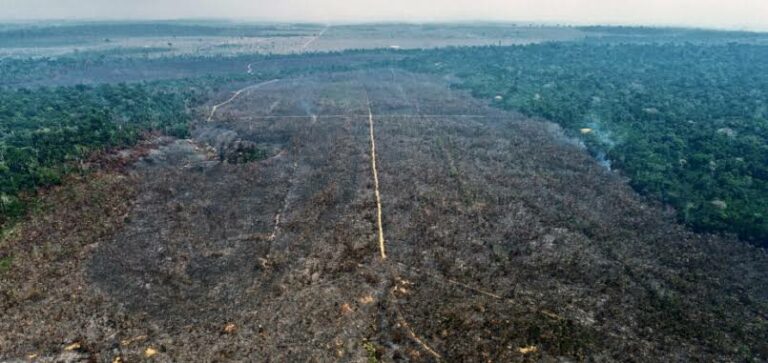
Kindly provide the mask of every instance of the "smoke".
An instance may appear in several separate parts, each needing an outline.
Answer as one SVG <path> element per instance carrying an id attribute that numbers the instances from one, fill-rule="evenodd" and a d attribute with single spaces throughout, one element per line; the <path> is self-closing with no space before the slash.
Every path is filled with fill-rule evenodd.
<path id="1" fill-rule="evenodd" d="M 605 127 L 600 117 L 593 113 L 586 116 L 586 123 L 591 130 L 590 135 L 596 140 L 598 149 L 595 153 L 595 157 L 600 165 L 609 170 L 611 170 L 611 160 L 607 158 L 606 151 L 614 147 L 618 142 L 615 138 L 612 132 Z"/>
<path id="2" fill-rule="evenodd" d="M 616 145 L 617 142 L 614 137 L 612 132 L 606 128 L 603 124 L 602 119 L 598 116 L 594 114 L 590 114 L 587 118 L 587 125 L 592 131 L 591 133 L 601 145 L 610 148 Z"/>

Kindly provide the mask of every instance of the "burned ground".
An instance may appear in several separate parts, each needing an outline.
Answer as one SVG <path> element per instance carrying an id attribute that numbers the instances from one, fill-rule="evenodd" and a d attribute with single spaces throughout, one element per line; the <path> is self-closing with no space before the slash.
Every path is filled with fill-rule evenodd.
<path id="1" fill-rule="evenodd" d="M 112 223 L 105 230 L 87 231 L 45 227 L 30 220 L 4 243 L 23 252 L 45 235 L 52 241 L 73 241 L 74 255 L 52 255 L 67 264 L 50 264 L 51 275 L 25 274 L 47 257 L 17 261 L 2 278 L 2 305 L 6 312 L 0 324 L 0 358 L 14 358 L 33 353 L 50 361 L 72 342 L 81 344 L 69 356 L 100 361 L 141 360 L 147 347 L 159 350 L 153 359 L 172 361 L 438 361 L 606 360 L 613 361 L 729 360 L 768 358 L 768 288 L 764 274 L 768 260 L 764 252 L 727 238 L 694 234 L 675 224 L 671 212 L 640 199 L 617 174 L 604 169 L 554 125 L 498 111 L 449 88 L 444 80 L 387 69 L 378 71 L 328 74 L 281 80 L 245 91 L 209 117 L 210 108 L 202 110 L 189 139 L 165 143 L 111 184 L 119 193 L 102 192 L 106 201 L 71 212 L 71 226 L 81 214 Z M 379 258 L 368 113 L 373 115 L 387 260 Z M 233 164 L 220 157 L 242 142 L 265 150 L 264 160 Z M 221 93 L 209 106 L 230 98 L 232 93 Z M 74 290 L 83 298 L 66 301 Z"/>

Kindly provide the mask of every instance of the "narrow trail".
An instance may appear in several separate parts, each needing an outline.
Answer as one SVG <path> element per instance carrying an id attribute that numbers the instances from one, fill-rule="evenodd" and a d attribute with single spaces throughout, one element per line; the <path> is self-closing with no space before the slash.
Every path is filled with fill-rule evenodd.
<path id="1" fill-rule="evenodd" d="M 301 50 L 304 51 L 321 37 L 329 30 L 330 26 L 326 26 L 318 35 L 312 38 L 302 45 Z"/>
<path id="2" fill-rule="evenodd" d="M 374 118 L 438 118 L 442 117 L 463 118 L 476 118 L 480 119 L 493 117 L 495 116 L 466 114 L 375 114 Z M 261 119 L 292 118 L 336 118 L 359 117 L 367 117 L 369 114 L 327 114 L 325 115 L 275 115 L 253 116 L 245 118 L 246 120 Z"/>
<path id="3" fill-rule="evenodd" d="M 272 114 L 277 107 L 281 104 L 281 101 L 279 99 L 271 104 L 267 112 L 267 114 Z M 271 116 L 267 118 L 275 118 L 278 116 Z"/>
<path id="4" fill-rule="evenodd" d="M 212 121 L 216 111 L 221 107 L 225 106 L 233 101 L 244 92 L 247 91 L 258 88 L 262 86 L 274 83 L 279 81 L 279 79 L 275 79 L 268 81 L 249 86 L 241 89 L 235 92 L 232 97 L 225 101 L 221 103 L 217 104 L 212 107 L 211 112 L 206 122 L 210 122 Z"/>
<path id="5" fill-rule="evenodd" d="M 394 307 L 398 323 L 407 331 L 410 338 L 422 347 L 422 348 L 439 361 L 441 362 L 442 356 L 438 353 L 419 337 L 410 326 L 404 318 L 404 316 L 401 310 L 397 304 L 394 304 Z M 394 298 L 394 287 L 390 293 Z"/>
<path id="6" fill-rule="evenodd" d="M 304 51 L 310 46 L 314 43 L 326 33 L 331 27 L 330 24 L 323 29 L 315 36 L 311 38 L 303 44 L 302 45 L 301 44 L 300 51 Z M 249 75 L 253 74 L 253 72 L 252 63 L 248 63 L 246 69 L 247 67 L 246 71 Z"/>
<path id="7" fill-rule="evenodd" d="M 273 230 L 268 240 L 270 241 L 274 241 L 278 234 L 280 230 L 281 222 L 281 217 L 286 214 L 290 205 L 290 201 L 291 193 L 296 183 L 296 174 L 298 166 L 298 163 L 295 159 L 292 165 L 291 176 L 288 183 L 288 187 L 282 202 L 282 207 L 280 211 L 275 215 L 274 222 Z"/>
<path id="8" fill-rule="evenodd" d="M 282 216 L 286 215 L 290 206 L 290 204 L 292 193 L 297 183 L 298 160 L 302 149 L 300 147 L 295 150 L 294 160 L 292 165 L 291 172 L 286 193 L 283 199 L 281 210 L 275 215 L 273 230 L 269 238 L 269 241 L 274 241 L 280 231 Z M 318 116 L 313 113 L 307 117 L 311 117 L 310 129 L 306 130 L 311 134 L 311 127 L 317 122 Z M 270 108 L 270 112 L 274 109 L 275 103 Z"/>
<path id="9" fill-rule="evenodd" d="M 382 211 L 377 168 L 376 163 L 376 152 L 374 132 L 373 115 L 370 103 L 370 99 L 367 97 L 368 116 L 371 148 L 371 165 L 374 182 L 374 189 L 377 208 L 377 220 L 378 238 L 380 253 L 382 260 L 386 260 L 387 258 L 385 246 L 385 242 L 382 223 Z"/>

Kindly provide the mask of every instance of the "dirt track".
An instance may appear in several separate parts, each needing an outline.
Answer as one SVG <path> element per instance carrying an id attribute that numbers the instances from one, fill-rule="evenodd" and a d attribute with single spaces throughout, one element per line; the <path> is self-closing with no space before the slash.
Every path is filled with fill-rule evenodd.
<path id="1" fill-rule="evenodd" d="M 81 347 L 67 352 L 84 360 L 142 360 L 147 348 L 157 348 L 156 361 L 544 361 L 594 359 L 612 361 L 636 357 L 637 361 L 718 360 L 740 354 L 728 349 L 737 345 L 757 356 L 767 352 L 765 317 L 768 284 L 762 272 L 768 259 L 753 248 L 711 236 L 693 235 L 671 222 L 674 218 L 645 203 L 619 177 L 603 169 L 554 126 L 503 113 L 450 89 L 441 80 L 394 71 L 385 77 L 377 73 L 343 73 L 270 83 L 227 101 L 227 121 L 202 120 L 193 128 L 194 142 L 169 143 L 137 164 L 123 182 L 106 183 L 126 195 L 103 203 L 104 211 L 88 214 L 112 227 L 99 232 L 24 225 L 17 246 L 31 246 L 43 230 L 50 240 L 81 241 L 70 255 L 29 251 L 32 272 L 50 256 L 67 263 L 45 275 L 24 274 L 24 268 L 1 282 L 15 293 L 1 297 L 8 316 L 0 322 L 0 358 L 23 357 L 32 353 L 52 359 L 66 353 L 65 348 L 77 342 Z M 226 145 L 243 140 L 270 150 L 270 158 L 246 164 L 221 163 L 195 144 Z M 71 224 L 78 225 L 78 213 L 102 208 L 96 205 L 73 212 Z M 386 260 L 381 259 L 381 244 L 386 230 Z M 376 203 L 377 178 L 381 204 Z"/>
<path id="2" fill-rule="evenodd" d="M 304 51 L 311 45 L 314 43 L 326 33 L 330 28 L 330 26 L 326 26 L 323 30 L 320 31 L 317 36 L 313 37 L 308 41 L 302 45 L 301 50 Z"/>
<path id="3" fill-rule="evenodd" d="M 212 106 L 210 114 L 207 120 L 208 122 L 212 121 L 215 114 L 218 109 L 232 102 L 244 92 L 254 89 L 279 81 L 278 79 L 274 79 L 269 81 L 263 82 L 240 89 L 234 92 L 234 93 L 230 98 L 223 102 Z M 250 70 L 250 64 L 249 67 Z"/>
<path id="4" fill-rule="evenodd" d="M 384 233 L 382 223 L 382 212 L 380 191 L 379 184 L 378 171 L 376 165 L 376 151 L 374 129 L 374 121 L 372 111 L 370 107 L 370 100 L 367 101 L 368 109 L 368 117 L 370 136 L 371 151 L 370 153 L 372 174 L 374 185 L 374 192 L 376 203 L 376 213 L 377 235 L 378 242 L 380 253 L 382 260 L 386 260 L 386 253 Z"/>

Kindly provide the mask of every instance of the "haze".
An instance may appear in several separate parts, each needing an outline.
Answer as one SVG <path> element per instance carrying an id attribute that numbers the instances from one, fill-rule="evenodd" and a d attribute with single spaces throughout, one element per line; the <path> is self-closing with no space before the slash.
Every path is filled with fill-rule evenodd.
<path id="1" fill-rule="evenodd" d="M 768 30 L 768 3 L 764 0 L 538 0 L 361 0 L 331 0 L 321 1 L 299 0 L 270 1 L 262 0 L 222 0 L 216 1 L 186 0 L 4 0 L 0 13 L 0 19 L 9 20 L 53 19 L 168 19 L 191 18 L 223 18 L 282 21 L 341 22 L 401 21 L 427 22 L 432 21 L 524 21 L 571 24 L 608 24 L 685 26 L 761 30 Z"/>

